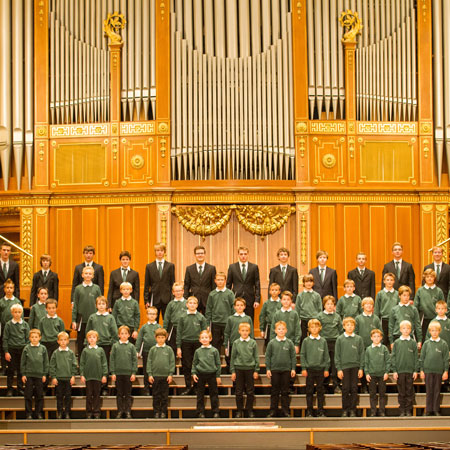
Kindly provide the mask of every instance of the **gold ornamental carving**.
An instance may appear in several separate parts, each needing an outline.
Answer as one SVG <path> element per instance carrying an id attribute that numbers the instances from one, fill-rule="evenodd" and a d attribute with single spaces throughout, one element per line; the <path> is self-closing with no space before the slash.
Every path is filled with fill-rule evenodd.
<path id="1" fill-rule="evenodd" d="M 448 222 L 447 213 L 448 205 L 436 205 L 436 242 L 441 242 L 445 241 L 448 237 Z M 447 260 L 447 245 L 442 245 L 444 261 Z"/>
<path id="2" fill-rule="evenodd" d="M 421 122 L 420 125 L 420 132 L 423 134 L 431 134 L 432 130 L 432 123 L 430 122 Z"/>
<path id="3" fill-rule="evenodd" d="M 29 253 L 32 254 L 32 248 L 33 228 L 32 224 L 33 220 L 33 208 L 22 208 L 21 213 L 21 247 Z M 32 257 L 26 254 L 21 252 L 21 284 L 24 286 L 31 286 L 32 282 Z"/>
<path id="4" fill-rule="evenodd" d="M 336 158 L 333 154 L 329 153 L 323 156 L 322 161 L 323 166 L 329 169 L 333 168 L 336 164 Z"/>
<path id="5" fill-rule="evenodd" d="M 19 215 L 20 213 L 20 208 L 18 207 L 0 207 L 0 215 L 4 216 L 7 215 Z"/>
<path id="6" fill-rule="evenodd" d="M 297 122 L 296 125 L 296 132 L 300 134 L 308 132 L 307 131 L 307 123 L 305 122 Z"/>
<path id="7" fill-rule="evenodd" d="M 307 219 L 306 215 L 303 211 L 302 214 L 300 221 L 301 225 L 301 263 L 306 266 L 307 260 Z"/>
<path id="8" fill-rule="evenodd" d="M 158 133 L 161 134 L 167 134 L 169 130 L 169 127 L 167 123 L 165 122 L 160 122 L 158 125 Z"/>
<path id="9" fill-rule="evenodd" d="M 131 157 L 130 163 L 133 168 L 137 170 L 141 169 L 144 165 L 145 161 L 142 155 L 135 155 Z"/>
<path id="10" fill-rule="evenodd" d="M 104 20 L 104 31 L 106 35 L 110 38 L 110 44 L 122 44 L 123 42 L 121 35 L 119 33 L 121 29 L 124 29 L 126 22 L 124 15 L 117 12 L 112 13 L 114 14 L 109 13 L 106 20 Z"/>
<path id="11" fill-rule="evenodd" d="M 356 43 L 356 36 L 360 34 L 363 27 L 361 20 L 357 12 L 353 12 L 350 9 L 342 12 L 339 21 L 344 28 L 347 29 L 342 39 L 342 42 L 347 43 Z"/>

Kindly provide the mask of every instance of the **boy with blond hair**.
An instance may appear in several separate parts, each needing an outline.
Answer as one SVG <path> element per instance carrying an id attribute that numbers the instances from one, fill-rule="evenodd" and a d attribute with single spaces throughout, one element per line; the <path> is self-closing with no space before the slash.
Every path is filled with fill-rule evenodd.
<path id="1" fill-rule="evenodd" d="M 260 328 L 260 336 L 265 339 L 265 347 L 267 348 L 270 339 L 270 328 L 273 318 L 274 314 L 281 308 L 280 295 L 280 285 L 276 283 L 271 283 L 269 287 L 269 296 L 268 300 L 264 302 L 260 312 L 259 318 Z"/>
<path id="2" fill-rule="evenodd" d="M 303 291 L 297 295 L 295 303 L 295 310 L 299 316 L 301 327 L 301 342 L 307 337 L 308 328 L 308 324 L 311 319 L 316 318 L 322 310 L 322 300 L 319 294 L 313 290 L 314 282 L 314 275 L 308 274 L 303 276 L 302 282 L 304 287 Z"/>
<path id="3" fill-rule="evenodd" d="M 395 275 L 391 273 L 386 273 L 383 277 L 384 287 L 376 294 L 374 313 L 382 320 L 383 341 L 384 345 L 389 346 L 389 318 L 392 310 L 399 302 L 399 298 L 398 291 L 394 289 Z"/>
<path id="4" fill-rule="evenodd" d="M 347 279 L 344 283 L 344 290 L 345 294 L 338 299 L 336 310 L 343 320 L 346 317 L 351 317 L 355 318 L 362 313 L 361 301 L 360 297 L 354 294 L 355 286 L 355 281 Z"/>
<path id="5" fill-rule="evenodd" d="M 173 350 L 175 356 L 177 351 L 176 343 L 177 329 L 179 320 L 186 312 L 186 301 L 184 298 L 184 285 L 180 282 L 174 282 L 172 289 L 172 293 L 174 297 L 168 304 L 164 316 L 163 327 L 168 333 L 167 343 Z"/>

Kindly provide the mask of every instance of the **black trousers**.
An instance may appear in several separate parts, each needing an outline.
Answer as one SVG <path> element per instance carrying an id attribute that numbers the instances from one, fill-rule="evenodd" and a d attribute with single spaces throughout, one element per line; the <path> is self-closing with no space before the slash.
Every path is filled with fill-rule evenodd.
<path id="1" fill-rule="evenodd" d="M 195 351 L 201 346 L 200 342 L 198 341 L 193 342 L 183 341 L 181 345 L 182 355 L 182 369 L 186 384 L 186 388 L 190 388 L 192 383 L 191 378 L 192 363 Z"/>
<path id="2" fill-rule="evenodd" d="M 154 413 L 159 414 L 163 413 L 167 415 L 168 401 L 169 389 L 169 385 L 167 381 L 167 377 L 154 377 L 153 387 L 152 391 L 153 397 L 153 405 Z"/>
<path id="3" fill-rule="evenodd" d="M 86 329 L 87 323 L 81 323 L 81 325 L 76 325 L 78 326 L 77 330 L 77 340 L 76 338 L 77 346 L 77 350 L 78 362 L 80 363 L 81 354 L 83 349 L 84 349 L 84 344 L 86 332 Z"/>
<path id="4" fill-rule="evenodd" d="M 198 374 L 197 393 L 197 413 L 204 413 L 205 409 L 205 386 L 208 385 L 209 389 L 209 393 L 211 404 L 211 410 L 215 413 L 219 413 L 219 401 L 217 381 L 216 376 L 216 372 L 212 373 L 206 373 Z"/>
<path id="5" fill-rule="evenodd" d="M 277 371 L 272 371 L 271 384 L 270 407 L 270 411 L 277 411 L 280 397 L 281 397 L 281 409 L 284 414 L 289 414 L 290 398 L 289 399 L 290 382 L 291 380 L 290 371 Z"/>
<path id="6" fill-rule="evenodd" d="M 148 354 L 148 352 L 142 352 L 143 365 L 144 381 L 144 388 L 150 389 L 150 384 L 148 379 L 149 377 L 147 370 Z"/>
<path id="7" fill-rule="evenodd" d="M 244 311 L 247 316 L 251 317 L 253 324 L 254 322 L 254 312 L 255 310 L 253 306 L 254 302 L 254 300 L 250 301 L 252 302 L 247 302 L 246 306 Z"/>
<path id="8" fill-rule="evenodd" d="M 383 338 L 383 344 L 386 345 L 387 348 L 390 349 L 389 334 L 389 318 L 382 318 L 381 320 L 382 324 Z"/>
<path id="9" fill-rule="evenodd" d="M 308 323 L 310 319 L 306 318 L 308 319 L 302 319 L 300 320 L 301 328 L 301 343 L 308 335 Z"/>
<path id="10" fill-rule="evenodd" d="M 440 408 L 440 393 L 442 382 L 442 375 L 434 373 L 425 373 L 426 398 L 426 413 L 435 412 L 439 412 Z"/>
<path id="11" fill-rule="evenodd" d="M 61 412 L 70 413 L 71 409 L 71 387 L 70 380 L 64 380 L 58 379 L 58 383 L 55 388 L 56 394 L 57 406 L 57 410 L 60 414 Z"/>
<path id="12" fill-rule="evenodd" d="M 211 329 L 212 335 L 212 343 L 211 341 L 212 346 L 216 348 L 219 352 L 220 353 L 224 340 L 224 335 L 225 325 L 223 324 L 216 323 L 212 323 Z"/>
<path id="13" fill-rule="evenodd" d="M 17 374 L 17 390 L 23 390 L 22 376 L 20 367 L 21 363 L 21 359 L 23 348 L 10 348 L 9 352 L 11 356 L 11 360 L 7 364 L 6 370 L 7 380 L 7 388 L 11 390 L 13 386 L 14 374 Z"/>
<path id="14" fill-rule="evenodd" d="M 398 396 L 399 408 L 401 413 L 407 412 L 411 412 L 415 401 L 415 395 L 413 383 L 413 377 L 412 373 L 399 373 L 397 382 Z"/>
<path id="15" fill-rule="evenodd" d="M 42 342 L 41 340 L 41 343 L 45 346 L 47 350 L 49 362 L 50 360 L 52 355 L 55 350 L 58 349 L 59 345 L 57 341 L 51 342 Z"/>
<path id="16" fill-rule="evenodd" d="M 86 380 L 86 410 L 87 414 L 91 414 L 100 415 L 101 413 L 101 399 L 100 395 L 101 389 L 102 384 L 100 380 Z"/>
<path id="17" fill-rule="evenodd" d="M 31 415 L 33 412 L 32 404 L 34 395 L 35 401 L 35 411 L 36 415 L 42 414 L 43 410 L 43 385 L 42 378 L 34 377 L 27 377 L 27 380 L 25 384 L 24 394 L 25 402 L 25 410 L 27 415 Z"/>
<path id="18" fill-rule="evenodd" d="M 173 325 L 171 330 L 167 330 L 170 336 L 170 337 L 167 341 L 167 345 L 168 345 L 172 348 L 174 352 L 175 358 L 177 357 L 177 348 L 176 343 L 177 331 L 177 327 L 174 326 Z"/>
<path id="19" fill-rule="evenodd" d="M 248 411 L 252 411 L 255 397 L 254 392 L 255 392 L 253 375 L 254 371 L 253 369 L 244 370 L 236 369 L 236 386 L 235 390 L 237 410 L 241 412 L 244 408 L 244 391 L 247 395 L 245 409 Z"/>
<path id="20" fill-rule="evenodd" d="M 358 375 L 359 367 L 354 367 L 352 368 L 344 369 L 343 371 L 344 375 L 342 381 L 342 409 L 345 411 L 356 410 L 357 403 L 358 397 Z"/>
<path id="21" fill-rule="evenodd" d="M 329 376 L 325 378 L 324 379 L 324 385 L 327 387 L 330 383 L 331 380 L 332 384 L 333 388 L 334 388 L 340 385 L 340 381 L 338 377 L 337 376 L 337 371 L 336 369 L 334 356 L 335 354 L 335 340 L 327 340 L 327 344 L 330 361 L 330 365 Z"/>
<path id="22" fill-rule="evenodd" d="M 324 402 L 324 370 L 313 370 L 307 369 L 306 386 L 306 391 L 307 409 L 312 412 L 313 408 L 313 402 L 314 386 L 316 386 L 317 394 L 317 405 L 319 410 L 323 410 Z"/>
<path id="23" fill-rule="evenodd" d="M 156 322 L 159 322 L 159 318 L 161 314 L 161 318 L 164 319 L 165 312 L 167 307 L 167 304 L 161 302 L 157 304 L 152 305 L 157 308 L 158 312 L 157 310 Z M 148 303 L 149 305 L 151 304 L 149 303 Z"/>
<path id="24" fill-rule="evenodd" d="M 130 375 L 116 375 L 116 382 L 117 394 L 116 398 L 117 404 L 117 408 L 118 412 L 127 413 L 131 413 L 132 399 L 131 393 L 132 387 L 132 383 L 130 379 Z"/>
<path id="25" fill-rule="evenodd" d="M 369 389 L 370 399 L 370 403 L 371 411 L 374 412 L 376 411 L 378 402 L 377 393 L 379 394 L 379 407 L 380 411 L 384 412 L 385 410 L 387 400 L 386 393 L 386 381 L 383 380 L 383 376 L 375 376 L 371 375 L 371 380 L 368 385 Z"/>
<path id="26" fill-rule="evenodd" d="M 100 347 L 104 350 L 107 361 L 108 366 L 109 368 L 110 355 L 112 346 L 110 345 L 99 345 L 99 347 Z M 107 383 L 102 384 L 102 389 L 107 390 L 108 390 L 108 378 L 106 382 Z"/>
<path id="27" fill-rule="evenodd" d="M 426 319 L 424 316 L 422 319 L 422 342 L 426 341 L 425 340 L 428 329 L 428 327 L 430 323 L 433 319 Z M 416 339 L 417 341 L 417 336 Z"/>
<path id="28" fill-rule="evenodd" d="M 4 372 L 6 373 L 7 363 L 5 357 L 5 352 L 3 351 L 3 330 L 1 330 L 2 332 L 0 332 L 0 354 L 1 366 Z"/>

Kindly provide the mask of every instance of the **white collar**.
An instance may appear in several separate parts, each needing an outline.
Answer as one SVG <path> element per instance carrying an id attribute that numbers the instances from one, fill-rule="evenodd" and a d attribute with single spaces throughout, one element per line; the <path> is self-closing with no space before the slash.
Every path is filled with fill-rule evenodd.
<path id="1" fill-rule="evenodd" d="M 50 271 L 50 269 L 44 270 L 45 269 L 41 269 L 41 271 L 43 274 L 47 273 L 47 275 Z"/>
<path id="2" fill-rule="evenodd" d="M 40 305 L 44 305 L 45 307 L 45 302 L 43 303 L 39 301 L 41 300 L 38 300 L 37 304 Z"/>
<path id="3" fill-rule="evenodd" d="M 109 312 L 105 311 L 104 313 L 100 313 L 98 310 L 96 313 L 96 315 L 101 316 L 105 316 L 109 315 Z"/>
<path id="4" fill-rule="evenodd" d="M 183 296 L 181 299 L 178 299 L 174 298 L 173 301 L 178 302 L 186 301 L 185 300 Z"/>
<path id="5" fill-rule="evenodd" d="M 52 319 L 56 319 L 58 317 L 56 313 L 53 317 L 51 316 L 49 316 L 48 312 L 46 315 L 47 318 Z"/>
<path id="6" fill-rule="evenodd" d="M 240 341 L 245 342 L 243 341 L 248 342 L 250 341 L 250 336 L 249 336 L 245 339 L 244 340 L 241 336 L 240 339 L 239 337 Z"/>
<path id="7" fill-rule="evenodd" d="M 212 345 L 210 344 L 206 346 L 204 345 L 200 346 L 203 348 L 208 348 L 206 349 L 212 348 Z"/>
<path id="8" fill-rule="evenodd" d="M 196 262 L 195 264 L 196 264 L 197 269 L 198 271 L 201 266 L 203 270 L 205 267 L 205 262 L 201 264 L 200 264 Z"/>
<path id="9" fill-rule="evenodd" d="M 23 319 L 22 318 L 18 321 L 15 321 L 15 319 L 11 319 L 12 323 L 17 324 L 21 324 L 23 323 Z"/>
<path id="10" fill-rule="evenodd" d="M 191 312 L 188 310 L 186 310 L 187 314 L 189 315 L 193 315 L 197 314 L 197 309 L 195 312 Z"/>
<path id="11" fill-rule="evenodd" d="M 119 344 L 128 344 L 129 342 L 129 340 L 128 340 L 124 342 L 119 340 L 119 342 L 118 340 Z"/>
<path id="12" fill-rule="evenodd" d="M 411 340 L 411 336 L 406 337 L 400 336 L 399 339 L 403 341 L 409 341 Z"/>
<path id="13" fill-rule="evenodd" d="M 393 288 L 390 290 L 389 291 L 386 287 L 382 289 L 387 293 L 391 293 L 395 292 L 395 289 Z"/>
<path id="14" fill-rule="evenodd" d="M 346 294 L 344 294 L 344 297 L 348 298 L 352 298 L 355 297 L 355 294 L 350 295 Z"/>
<path id="15" fill-rule="evenodd" d="M 152 325 L 156 324 L 157 323 L 156 320 L 153 322 L 148 321 L 147 324 Z"/>
<path id="16" fill-rule="evenodd" d="M 430 337 L 430 340 L 434 342 L 438 342 L 442 339 L 439 337 L 438 337 L 435 339 L 434 339 Z"/>
<path id="17" fill-rule="evenodd" d="M 279 342 L 283 342 L 286 341 L 286 336 L 282 339 L 278 338 L 278 336 L 276 336 L 276 340 Z"/>
<path id="18" fill-rule="evenodd" d="M 447 316 L 445 316 L 442 318 L 439 317 L 439 316 L 435 316 L 437 317 L 433 320 L 444 321 L 448 319 Z"/>
<path id="19" fill-rule="evenodd" d="M 309 290 L 305 288 L 303 291 L 303 292 L 310 293 L 314 292 L 314 290 L 313 289 L 309 289 Z"/>
<path id="20" fill-rule="evenodd" d="M 409 303 L 405 304 L 404 304 L 400 302 L 400 303 L 397 304 L 401 307 L 406 307 L 411 305 Z"/>
<path id="21" fill-rule="evenodd" d="M 86 284 L 85 282 L 82 283 L 83 287 L 89 287 L 93 285 L 93 283 L 91 280 L 90 284 Z"/>
<path id="22" fill-rule="evenodd" d="M 218 289 L 216 286 L 216 291 L 219 292 L 225 292 L 227 288 L 226 289 L 226 285 L 223 289 Z"/>
<path id="23" fill-rule="evenodd" d="M 323 310 L 323 313 L 328 315 L 335 314 L 335 311 L 329 312 L 328 312 L 325 310 Z"/>
<path id="24" fill-rule="evenodd" d="M 433 289 L 437 286 L 434 284 L 431 286 L 429 286 L 425 284 L 424 283 L 424 288 L 427 289 Z"/>
<path id="25" fill-rule="evenodd" d="M 124 298 L 122 295 L 121 300 L 128 301 L 129 301 L 133 298 L 131 296 L 128 298 Z"/>
<path id="26" fill-rule="evenodd" d="M 283 267 L 287 269 L 288 265 L 289 264 L 282 265 L 284 264 L 280 264 L 280 266 L 279 264 L 281 271 Z"/>
<path id="27" fill-rule="evenodd" d="M 314 337 L 310 335 L 309 334 L 309 338 L 313 340 L 320 340 L 321 338 L 319 334 L 317 337 Z"/>
<path id="28" fill-rule="evenodd" d="M 291 312 L 293 310 L 292 307 L 290 307 L 287 309 L 286 310 L 283 306 L 281 309 L 282 312 Z"/>
<path id="29" fill-rule="evenodd" d="M 366 269 L 365 265 L 363 268 L 360 268 L 358 265 L 357 268 L 357 269 L 359 272 L 367 270 Z"/>
<path id="30" fill-rule="evenodd" d="M 345 332 L 344 331 L 344 336 L 347 337 L 355 337 L 355 333 L 353 332 L 352 334 L 348 334 Z"/>
<path id="31" fill-rule="evenodd" d="M 8 301 L 12 301 L 15 300 L 15 296 L 13 294 L 12 298 L 7 298 L 5 294 L 4 299 Z"/>
<path id="32" fill-rule="evenodd" d="M 373 348 L 378 348 L 376 347 L 380 348 L 381 346 L 381 341 L 380 343 L 376 345 L 372 343 L 371 346 Z"/>
<path id="33" fill-rule="evenodd" d="M 394 264 L 398 263 L 396 262 L 400 263 L 400 266 L 402 262 L 402 258 L 398 260 L 394 259 L 393 260 Z"/>
<path id="34" fill-rule="evenodd" d="M 155 261 L 157 264 L 162 263 L 164 266 L 165 260 L 164 258 L 160 260 L 156 259 Z"/>
<path id="35" fill-rule="evenodd" d="M 60 347 L 58 347 L 58 349 L 60 352 L 65 351 L 69 351 L 69 348 L 67 347 L 64 349 Z"/>
<path id="36" fill-rule="evenodd" d="M 33 347 L 39 347 L 40 345 L 40 343 L 39 343 L 35 345 L 31 343 L 30 342 L 30 346 Z"/>
<path id="37" fill-rule="evenodd" d="M 91 349 L 97 349 L 98 347 L 98 345 L 93 346 L 89 345 L 88 344 L 88 348 Z"/>
<path id="38" fill-rule="evenodd" d="M 166 347 L 166 343 L 165 343 L 162 345 L 156 344 L 155 346 L 159 348 L 163 348 Z"/>
<path id="39" fill-rule="evenodd" d="M 435 267 L 440 266 L 444 265 L 443 264 L 443 261 L 439 262 L 439 263 L 435 261 L 433 262 L 435 263 L 433 263 Z"/>
<path id="40" fill-rule="evenodd" d="M 276 299 L 274 300 L 271 296 L 269 300 L 272 302 L 280 302 L 280 298 L 279 297 Z"/>
<path id="41" fill-rule="evenodd" d="M 234 314 L 234 316 L 240 317 L 244 317 L 245 315 L 245 313 L 244 312 L 240 314 L 239 315 L 236 311 Z"/>
<path id="42" fill-rule="evenodd" d="M 373 315 L 373 311 L 372 314 L 369 314 L 371 315 L 364 313 L 366 312 L 362 312 L 362 315 L 366 317 L 372 317 Z"/>
<path id="43" fill-rule="evenodd" d="M 239 261 L 239 264 L 242 269 L 242 266 L 245 266 L 247 269 L 248 265 L 248 261 L 244 263 L 243 263 Z"/>
<path id="44" fill-rule="evenodd" d="M 120 270 L 123 271 L 129 271 L 132 269 L 128 266 L 129 267 L 122 267 L 121 265 Z"/>

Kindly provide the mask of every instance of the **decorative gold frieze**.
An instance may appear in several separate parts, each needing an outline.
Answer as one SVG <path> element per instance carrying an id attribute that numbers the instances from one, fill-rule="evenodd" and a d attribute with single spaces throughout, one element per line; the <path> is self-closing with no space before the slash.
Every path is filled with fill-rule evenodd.
<path id="1" fill-rule="evenodd" d="M 341 26 L 347 29 L 342 39 L 342 42 L 347 43 L 356 43 L 356 36 L 360 34 L 363 27 L 361 20 L 357 12 L 354 12 L 349 9 L 347 11 L 343 11 L 339 19 Z"/>
<path id="2" fill-rule="evenodd" d="M 106 35 L 110 38 L 110 44 L 122 44 L 123 40 L 120 34 L 119 35 L 120 30 L 125 28 L 126 21 L 124 15 L 117 12 L 112 13 L 108 13 L 106 20 L 104 20 L 104 31 Z"/>
<path id="3" fill-rule="evenodd" d="M 33 246 L 33 208 L 22 208 L 21 213 L 21 242 L 20 246 L 29 253 L 32 254 Z M 32 257 L 22 252 L 20 253 L 21 263 L 21 269 L 20 273 L 21 277 L 21 286 L 31 286 L 32 282 Z"/>
<path id="4" fill-rule="evenodd" d="M 151 134 L 155 134 L 155 121 L 150 121 L 148 122 L 122 122 L 120 125 L 120 134 L 126 136 L 134 136 Z"/>
<path id="5" fill-rule="evenodd" d="M 448 221 L 447 217 L 448 209 L 448 205 L 436 205 L 436 242 L 442 242 L 446 240 L 448 236 Z M 447 245 L 442 246 L 443 252 L 444 260 L 447 260 Z"/>
<path id="6" fill-rule="evenodd" d="M 64 138 L 81 137 L 88 137 L 109 136 L 110 132 L 109 133 L 110 128 L 109 124 L 105 123 L 101 124 L 87 124 L 65 125 L 50 125 L 50 138 L 56 138 L 60 137 Z"/>
<path id="7" fill-rule="evenodd" d="M 215 204 L 222 203 L 260 203 L 270 203 L 274 204 L 287 203 L 292 204 L 295 200 L 295 195 L 290 192 L 281 193 L 283 192 L 174 192 L 172 199 L 172 203 L 176 204 L 199 203 L 211 203 Z"/>
<path id="8" fill-rule="evenodd" d="M 417 135 L 417 123 L 413 122 L 357 122 L 357 134 L 367 134 L 390 135 L 394 134 L 409 135 Z"/>
<path id="9" fill-rule="evenodd" d="M 307 241 L 308 243 L 307 234 L 307 218 L 305 212 L 302 212 L 300 221 L 301 225 L 301 243 L 300 247 L 301 259 L 301 263 L 306 266 L 307 260 Z"/>
<path id="10" fill-rule="evenodd" d="M 346 134 L 346 122 L 318 121 L 310 121 L 310 133 L 315 134 Z"/>

